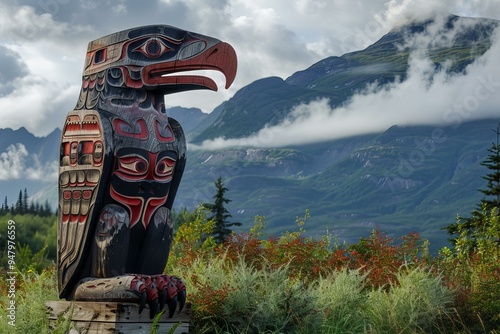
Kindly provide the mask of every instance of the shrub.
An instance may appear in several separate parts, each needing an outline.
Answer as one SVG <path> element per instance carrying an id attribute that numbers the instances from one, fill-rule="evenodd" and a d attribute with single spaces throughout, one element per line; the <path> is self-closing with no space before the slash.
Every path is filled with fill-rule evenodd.
<path id="1" fill-rule="evenodd" d="M 420 268 L 409 270 L 402 268 L 396 276 L 396 281 L 390 284 L 390 289 L 377 288 L 370 292 L 368 298 L 368 313 L 371 332 L 378 333 L 429 333 L 437 323 L 437 321 L 444 313 L 448 313 L 451 306 L 452 298 L 452 294 L 450 290 L 446 288 L 442 282 L 441 278 L 435 276 L 427 270 Z"/>
<path id="2" fill-rule="evenodd" d="M 468 230 L 459 231 L 459 235 L 454 241 L 455 245 L 453 249 L 443 248 L 440 252 L 438 259 L 438 264 L 445 276 L 447 285 L 455 290 L 457 312 L 461 319 L 473 329 L 488 331 L 500 328 L 500 304 L 499 300 L 500 292 L 500 217 L 496 208 L 488 212 L 483 206 L 483 224 L 472 231 Z"/>
<path id="3" fill-rule="evenodd" d="M 402 242 L 395 245 L 395 239 L 388 236 L 377 228 L 373 230 L 370 236 L 366 238 L 360 238 L 359 242 L 348 247 L 350 260 L 349 267 L 355 269 L 359 268 L 363 272 L 367 274 L 367 285 L 375 287 L 385 287 L 396 282 L 399 271 L 402 266 L 406 266 L 415 267 L 427 263 L 429 259 L 428 242 L 421 239 L 419 234 L 415 233 L 411 233 L 402 237 Z"/>
<path id="4" fill-rule="evenodd" d="M 364 312 L 367 300 L 366 295 L 366 275 L 362 275 L 359 270 L 351 270 L 343 269 L 340 271 L 334 271 L 329 276 L 321 277 L 313 284 L 313 291 L 316 301 L 317 308 L 323 312 L 323 324 L 321 328 L 321 332 L 328 333 L 356 333 L 363 332 L 366 318 Z"/>

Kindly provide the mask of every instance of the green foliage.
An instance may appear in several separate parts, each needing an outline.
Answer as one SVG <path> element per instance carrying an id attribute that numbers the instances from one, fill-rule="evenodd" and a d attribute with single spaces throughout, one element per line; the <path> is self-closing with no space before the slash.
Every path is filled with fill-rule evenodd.
<path id="1" fill-rule="evenodd" d="M 435 276 L 427 270 L 420 268 L 416 268 L 408 271 L 404 269 L 397 272 L 395 281 L 391 283 L 388 291 L 382 288 L 372 290 L 368 295 L 368 313 L 370 328 L 374 333 L 428 333 L 432 331 L 437 324 L 439 319 L 442 315 L 450 312 L 452 297 L 452 291 L 445 287 L 440 277 Z"/>
<path id="2" fill-rule="evenodd" d="M 440 252 L 440 267 L 447 275 L 448 284 L 456 290 L 460 307 L 459 310 L 462 316 L 477 327 L 484 327 L 489 330 L 500 327 L 500 285 L 500 218 L 497 207 L 489 212 L 484 204 L 481 214 L 484 223 L 479 225 L 472 231 L 468 230 L 460 231 L 459 235 L 455 241 L 453 249 L 445 247 Z"/>
<path id="3" fill-rule="evenodd" d="M 489 209 L 495 208 L 500 208 L 500 122 L 495 132 L 496 134 L 496 142 L 488 149 L 489 155 L 481 164 L 489 169 L 489 173 L 483 177 L 487 182 L 487 188 L 480 190 L 487 198 L 483 199 L 482 202 Z"/>
<path id="4" fill-rule="evenodd" d="M 366 275 L 361 274 L 360 270 L 348 270 L 344 268 L 328 275 L 319 277 L 317 281 L 312 286 L 317 308 L 322 311 L 322 328 L 325 333 L 357 333 L 362 332 L 366 324 L 366 317 L 365 313 L 367 297 L 366 282 Z"/>
<path id="5" fill-rule="evenodd" d="M 193 308 L 193 324 L 196 333 L 344 333 L 348 332 L 391 333 L 405 332 L 420 333 L 439 327 L 441 318 L 448 315 L 452 299 L 452 292 L 444 284 L 440 275 L 426 267 L 430 259 L 426 250 L 426 243 L 414 234 L 407 235 L 398 245 L 381 231 L 374 231 L 372 235 L 349 247 L 342 247 L 331 243 L 331 237 L 307 238 L 302 235 L 310 212 L 306 211 L 305 217 L 296 219 L 297 230 L 288 232 L 276 238 L 263 239 L 265 224 L 263 217 L 256 217 L 255 224 L 248 233 L 235 234 L 220 245 L 202 242 L 203 216 L 197 221 L 188 223 L 186 229 L 181 228 L 175 238 L 176 250 L 185 252 L 185 256 L 177 260 L 175 265 L 169 263 L 169 268 L 182 277 L 188 287 L 188 298 Z M 184 236 L 188 230 L 193 232 L 193 239 Z M 383 315 L 391 311 L 390 318 Z M 377 272 L 379 266 L 384 268 Z"/>
<path id="6" fill-rule="evenodd" d="M 55 260 L 57 248 L 57 217 L 54 215 L 44 217 L 31 214 L 19 214 L 13 215 L 8 213 L 0 217 L 0 264 L 3 268 L 7 262 L 7 227 L 9 220 L 15 221 L 15 238 L 18 260 L 17 264 L 28 267 L 31 266 L 39 272 L 42 268 L 46 267 L 49 261 Z M 33 259 L 29 259 L 33 254 L 40 263 L 36 264 Z"/>
<path id="7" fill-rule="evenodd" d="M 16 265 L 16 269 L 21 272 L 31 272 L 42 273 L 46 268 L 50 266 L 51 261 L 47 259 L 47 246 L 46 246 L 36 253 L 34 255 L 31 249 L 28 245 L 18 245 L 16 252 L 15 261 Z"/>
<path id="8" fill-rule="evenodd" d="M 457 235 L 452 241 L 453 248 L 444 248 L 440 251 L 441 261 L 441 266 L 447 274 L 449 285 L 457 289 L 457 298 L 462 306 L 459 310 L 463 317 L 467 318 L 467 322 L 472 323 L 477 327 L 489 330 L 500 327 L 500 265 L 500 218 L 499 214 L 500 206 L 500 124 L 496 131 L 496 142 L 488 149 L 489 155 L 481 164 L 489 169 L 489 173 L 484 178 L 487 182 L 487 188 L 480 191 L 488 197 L 482 199 L 477 208 L 471 212 L 471 216 L 466 218 L 458 217 L 455 223 L 444 227 L 450 235 Z"/>
<path id="9" fill-rule="evenodd" d="M 202 205 L 189 216 L 189 219 L 177 228 L 166 268 L 166 272 L 170 274 L 177 274 L 179 276 L 183 276 L 182 272 L 179 272 L 179 268 L 194 261 L 194 259 L 207 259 L 211 256 L 216 245 L 215 241 L 211 235 L 214 228 L 214 220 L 207 220 L 207 211 Z"/>
<path id="10" fill-rule="evenodd" d="M 492 143 L 492 146 L 488 150 L 489 156 L 480 164 L 488 168 L 489 173 L 482 177 L 487 181 L 487 188 L 480 190 L 486 197 L 481 200 L 476 209 L 471 212 L 471 216 L 466 218 L 458 216 L 456 222 L 445 227 L 449 235 L 458 235 L 457 238 L 450 240 L 455 246 L 459 252 L 465 252 L 464 247 L 469 251 L 476 247 L 476 244 L 485 238 L 495 238 L 495 235 L 491 236 L 488 235 L 490 221 L 488 221 L 491 210 L 500 210 L 500 144 L 499 140 L 500 132 L 500 124 L 496 131 L 496 143 Z M 500 247 L 500 241 L 497 236 L 497 241 Z"/>
<path id="11" fill-rule="evenodd" d="M 27 187 L 23 190 L 20 190 L 16 203 L 9 208 L 8 200 L 6 195 L 4 201 L 0 207 L 0 217 L 8 213 L 14 215 L 21 214 L 19 215 L 28 214 L 36 215 L 44 217 L 52 215 L 52 210 L 47 199 L 45 205 L 41 205 L 37 202 L 29 201 L 29 195 L 28 197 Z"/>
<path id="12" fill-rule="evenodd" d="M 39 274 L 29 270 L 16 273 L 16 290 L 15 294 L 16 308 L 15 328 L 7 325 L 7 311 L 6 307 L 10 301 L 7 295 L 2 294 L 0 301 L 0 333 L 18 333 L 22 334 L 31 333 L 66 333 L 68 325 L 62 321 L 57 323 L 55 328 L 50 328 L 45 305 L 46 300 L 58 300 L 56 285 L 55 267 L 53 266 L 44 270 Z M 8 291 L 6 276 L 2 274 L 0 283 L 1 291 Z"/>
<path id="13" fill-rule="evenodd" d="M 265 217 L 256 217 L 253 227 L 246 233 L 234 234 L 222 244 L 217 244 L 212 235 L 215 222 L 207 218 L 207 210 L 202 207 L 191 213 L 183 213 L 187 218 L 177 229 L 166 269 L 167 273 L 182 277 L 188 289 L 188 300 L 192 305 L 192 333 L 427 333 L 431 332 L 494 333 L 499 326 L 499 304 L 497 298 L 500 288 L 499 253 L 497 245 L 500 218 L 496 210 L 489 212 L 486 234 L 492 238 L 478 238 L 477 247 L 463 252 L 445 248 L 435 260 L 428 254 L 426 241 L 411 233 L 397 240 L 376 229 L 368 236 L 351 245 L 340 245 L 333 242 L 334 238 L 329 235 L 314 238 L 305 236 L 307 222 L 310 217 L 309 211 L 302 217 L 296 219 L 296 229 L 275 237 L 267 237 Z M 49 328 L 44 303 L 47 299 L 57 299 L 56 270 L 54 266 L 42 270 L 34 265 L 45 257 L 45 249 L 33 254 L 27 245 L 16 250 L 19 270 L 16 290 L 17 312 L 16 333 L 66 333 L 70 327 L 69 319 L 63 317 Z M 5 319 L 8 297 L 1 295 L 0 321 Z M 8 291 L 7 280 L 2 276 L 0 291 Z M 8 329 L 4 321 L 0 327 L 3 332 Z"/>

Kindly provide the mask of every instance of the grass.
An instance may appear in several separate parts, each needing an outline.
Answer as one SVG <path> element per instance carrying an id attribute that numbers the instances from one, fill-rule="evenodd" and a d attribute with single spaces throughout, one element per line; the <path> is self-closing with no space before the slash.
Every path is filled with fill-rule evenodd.
<path id="1" fill-rule="evenodd" d="M 50 327 L 45 304 L 47 300 L 58 300 L 55 266 L 44 269 L 40 274 L 29 269 L 16 275 L 16 292 L 15 299 L 16 303 L 15 322 L 15 328 L 7 324 L 12 319 L 7 317 L 9 315 L 5 306 L 10 302 L 8 295 L 2 295 L 0 301 L 2 306 L 0 309 L 0 333 L 38 333 L 42 334 L 49 333 L 65 333 L 69 327 L 69 322 L 62 318 L 57 322 L 54 328 Z M 6 274 L 2 273 L 2 284 L 6 284 Z M 7 291 L 7 287 L 2 286 L 2 291 Z"/>
<path id="2" fill-rule="evenodd" d="M 485 256 L 472 257 L 467 261 L 457 262 L 449 250 L 443 250 L 438 258 L 429 256 L 426 241 L 414 234 L 409 234 L 399 242 L 377 230 L 354 244 L 337 244 L 331 234 L 314 239 L 304 237 L 308 215 L 307 211 L 305 216 L 296 220 L 299 229 L 264 240 L 266 225 L 261 216 L 248 233 L 234 235 L 221 245 L 216 245 L 208 232 L 213 227 L 200 212 L 192 221 L 185 223 L 178 228 L 167 270 L 169 274 L 181 276 L 188 287 L 188 300 L 193 308 L 191 331 L 196 334 L 205 333 L 475 333 L 499 334 L 500 308 L 497 301 L 500 284 L 484 274 L 495 274 L 498 266 L 498 251 L 494 249 Z M 16 285 L 16 333 L 66 333 L 70 327 L 69 320 L 62 316 L 55 324 L 49 325 L 44 301 L 57 299 L 55 266 L 51 266 L 38 272 L 28 267 L 18 274 Z M 0 302 L 0 333 L 12 333 L 13 328 L 7 325 L 8 295 L 2 295 Z M 2 276 L 1 291 L 8 291 L 8 282 Z M 153 325 L 152 333 L 158 332 Z"/>

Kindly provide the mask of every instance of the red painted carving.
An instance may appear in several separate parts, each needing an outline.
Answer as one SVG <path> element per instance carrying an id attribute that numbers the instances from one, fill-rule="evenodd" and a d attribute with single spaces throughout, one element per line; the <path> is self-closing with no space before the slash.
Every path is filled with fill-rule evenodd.
<path id="1" fill-rule="evenodd" d="M 172 315 L 177 300 L 183 305 L 185 298 L 185 287 L 180 280 L 161 274 L 167 261 L 172 237 L 172 219 L 170 213 L 185 165 L 186 146 L 183 132 L 179 124 L 165 114 L 164 95 L 196 89 L 218 90 L 216 83 L 208 77 L 188 74 L 192 70 L 218 70 L 226 76 L 226 88 L 230 86 L 236 76 L 236 53 L 230 45 L 213 38 L 163 25 L 155 25 L 126 30 L 89 42 L 82 77 L 82 85 L 75 109 L 69 113 L 64 124 L 60 150 L 58 240 L 58 279 L 60 298 L 98 300 L 106 297 L 114 300 L 122 298 L 150 303 L 151 317 L 167 302 Z M 103 295 L 97 287 L 104 285 L 113 287 Z M 116 275 L 120 278 L 111 282 L 108 278 Z"/>
<path id="2" fill-rule="evenodd" d="M 145 121 L 143 119 L 139 119 L 132 125 L 119 118 L 115 118 L 113 121 L 113 125 L 114 129 L 117 134 L 122 136 L 131 137 L 141 140 L 146 140 L 149 134 L 147 128 Z"/>

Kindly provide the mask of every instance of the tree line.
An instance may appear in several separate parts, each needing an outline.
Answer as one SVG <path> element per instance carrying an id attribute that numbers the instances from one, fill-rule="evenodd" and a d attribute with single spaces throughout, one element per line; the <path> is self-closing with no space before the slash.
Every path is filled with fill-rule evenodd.
<path id="1" fill-rule="evenodd" d="M 49 216 L 53 214 L 51 207 L 47 199 L 43 205 L 39 203 L 34 201 L 30 201 L 26 187 L 23 192 L 22 188 L 19 192 L 17 201 L 9 206 L 8 199 L 6 195 L 0 209 L 0 215 L 4 215 L 8 213 L 13 215 L 20 214 L 30 214 L 45 217 Z"/>

